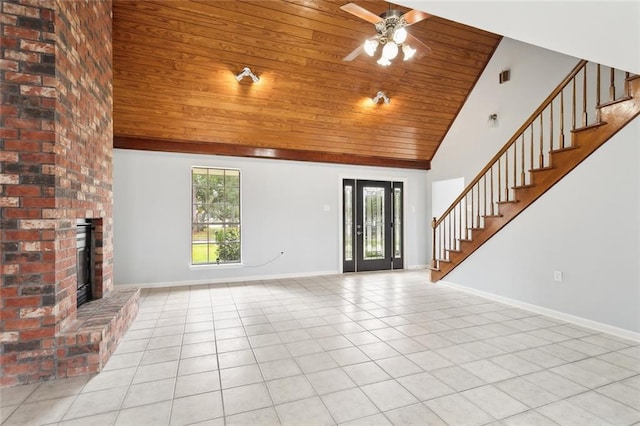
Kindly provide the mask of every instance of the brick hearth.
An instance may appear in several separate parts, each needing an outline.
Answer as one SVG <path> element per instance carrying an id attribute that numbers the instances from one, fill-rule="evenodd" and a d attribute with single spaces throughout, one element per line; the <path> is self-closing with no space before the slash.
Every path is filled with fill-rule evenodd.
<path id="1" fill-rule="evenodd" d="M 115 350 L 119 341 L 137 314 L 140 289 L 113 290 L 103 298 L 91 301 L 78 308 L 76 318 L 67 328 L 57 335 L 57 377 L 70 377 L 79 375 L 99 372 Z"/>
<path id="2" fill-rule="evenodd" d="M 137 292 L 113 292 L 112 269 L 112 158 L 113 150 L 112 100 L 111 1 L 21 0 L 2 1 L 0 62 L 1 89 L 0 124 L 2 138 L 0 144 L 0 218 L 1 222 L 0 271 L 2 277 L 0 329 L 0 387 L 98 371 L 111 353 L 137 311 Z M 80 218 L 92 219 L 95 229 L 94 268 L 95 276 L 93 294 L 98 300 L 76 310 L 76 220 Z"/>

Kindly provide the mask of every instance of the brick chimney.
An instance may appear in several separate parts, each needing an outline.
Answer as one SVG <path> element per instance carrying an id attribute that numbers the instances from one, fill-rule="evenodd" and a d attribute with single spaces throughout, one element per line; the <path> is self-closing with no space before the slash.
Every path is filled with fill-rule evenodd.
<path id="1" fill-rule="evenodd" d="M 0 222 L 1 226 L 0 263 L 1 282 L 0 351 L 0 387 L 96 371 L 96 358 L 89 355 L 67 362 L 71 352 L 59 335 L 76 320 L 76 219 L 92 219 L 96 229 L 94 298 L 106 296 L 112 289 L 112 49 L 111 0 L 3 0 L 0 4 L 1 45 L 0 54 L 1 97 L 0 114 Z"/>

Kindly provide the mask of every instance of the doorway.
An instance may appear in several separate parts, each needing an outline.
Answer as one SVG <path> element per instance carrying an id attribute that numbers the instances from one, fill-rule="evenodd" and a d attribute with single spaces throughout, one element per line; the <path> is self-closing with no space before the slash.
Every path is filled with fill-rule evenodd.
<path id="1" fill-rule="evenodd" d="M 395 182 L 348 179 L 343 179 L 343 272 L 351 272 L 402 269 L 404 265 L 403 240 L 403 182 Z"/>

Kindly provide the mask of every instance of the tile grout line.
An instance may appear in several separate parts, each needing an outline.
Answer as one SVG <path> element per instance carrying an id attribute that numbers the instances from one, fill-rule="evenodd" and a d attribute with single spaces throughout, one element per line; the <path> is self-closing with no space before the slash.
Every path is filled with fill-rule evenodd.
<path id="1" fill-rule="evenodd" d="M 213 294 L 211 291 L 211 286 L 208 287 L 209 293 L 209 299 L 211 307 L 212 318 L 214 339 L 214 343 L 216 356 L 216 360 L 218 375 L 218 380 L 220 387 L 220 398 L 222 410 L 223 425 L 226 426 L 227 422 L 226 407 L 225 409 L 223 387 L 221 373 L 221 366 L 219 357 L 217 333 L 215 325 L 216 316 L 214 308 L 213 299 Z M 224 287 L 228 290 L 228 286 Z"/>
<path id="2" fill-rule="evenodd" d="M 450 342 L 450 345 L 440 348 L 423 345 L 425 349 L 415 352 L 406 352 L 402 350 L 395 350 L 396 354 L 413 363 L 409 356 L 413 353 L 418 353 L 428 351 L 439 355 L 439 350 L 451 347 L 467 350 L 464 346 L 475 342 L 485 343 L 489 340 L 498 337 L 511 340 L 513 344 L 509 349 L 502 349 L 502 346 L 492 346 L 505 353 L 486 356 L 481 354 L 478 360 L 470 360 L 463 362 L 455 362 L 449 367 L 459 367 L 475 377 L 474 370 L 468 370 L 464 365 L 478 361 L 485 361 L 494 365 L 501 367 L 493 358 L 507 355 L 512 356 L 519 360 L 536 366 L 540 370 L 521 374 L 517 373 L 520 369 L 513 370 L 505 369 L 515 376 L 496 381 L 489 381 L 479 377 L 484 384 L 457 392 L 454 388 L 452 394 L 459 395 L 484 412 L 476 403 L 461 394 L 464 392 L 486 386 L 490 386 L 507 395 L 525 406 L 527 410 L 514 415 L 515 416 L 528 412 L 534 412 L 542 416 L 538 409 L 563 401 L 590 415 L 602 419 L 601 416 L 579 405 L 573 405 L 569 400 L 575 397 L 591 393 L 626 407 L 635 412 L 640 411 L 626 403 L 627 399 L 619 400 L 600 392 L 602 388 L 618 383 L 622 385 L 625 380 L 640 377 L 639 372 L 624 366 L 627 362 L 622 356 L 628 357 L 630 361 L 637 358 L 636 350 L 628 351 L 639 347 L 623 340 L 609 339 L 617 344 L 618 349 L 601 346 L 607 343 L 608 334 L 599 332 L 581 335 L 579 326 L 575 326 L 575 333 L 569 329 L 563 330 L 572 335 L 566 335 L 560 331 L 550 330 L 554 328 L 567 327 L 572 328 L 572 323 L 560 322 L 549 325 L 536 321 L 538 325 L 532 321 L 530 328 L 522 323 L 515 323 L 514 321 L 529 322 L 524 320 L 537 318 L 544 319 L 544 315 L 526 315 L 526 310 L 505 307 L 500 303 L 485 302 L 471 303 L 481 298 L 472 297 L 464 298 L 454 297 L 448 292 L 444 294 L 440 292 L 428 299 L 422 290 L 414 297 L 410 289 L 415 287 L 414 283 L 407 284 L 401 287 L 402 298 L 391 300 L 383 306 L 374 295 L 379 294 L 382 298 L 389 293 L 389 284 L 372 282 L 369 289 L 344 282 L 334 287 L 332 292 L 324 292 L 325 286 L 328 291 L 332 282 L 325 280 L 308 280 L 297 289 L 292 281 L 282 280 L 274 283 L 280 287 L 268 288 L 262 284 L 259 294 L 268 297 L 267 305 L 261 304 L 259 298 L 250 294 L 247 290 L 251 290 L 250 285 L 233 292 L 231 287 L 226 287 L 229 299 L 233 302 L 233 311 L 238 317 L 255 362 L 260 370 L 263 385 L 268 386 L 254 348 L 246 333 L 246 327 L 240 316 L 240 306 L 244 309 L 257 309 L 265 316 L 266 324 L 272 326 L 274 331 L 289 354 L 294 363 L 298 365 L 297 361 L 281 338 L 280 334 L 273 325 L 279 321 L 274 318 L 281 313 L 289 313 L 297 321 L 297 317 L 287 307 L 287 303 L 303 303 L 303 300 L 307 300 L 309 304 L 304 310 L 319 310 L 312 318 L 321 318 L 325 315 L 332 315 L 331 310 L 335 310 L 337 315 L 346 315 L 350 320 L 345 323 L 360 325 L 362 331 L 374 336 L 381 343 L 388 344 L 388 340 L 381 339 L 372 331 L 386 329 L 394 330 L 405 337 L 391 340 L 401 340 L 408 339 L 417 344 L 421 343 L 414 338 L 428 335 L 439 336 L 444 331 L 461 331 L 475 327 L 480 327 L 493 324 L 510 323 L 514 326 L 519 325 L 525 328 L 515 328 L 512 332 L 498 334 L 493 337 L 480 337 L 476 334 L 470 335 L 473 339 L 467 342 Z M 541 405 L 535 408 L 531 408 L 518 397 L 500 389 L 498 385 L 511 379 L 520 378 L 534 384 L 528 377 L 540 372 L 556 375 L 560 379 L 583 387 L 587 389 L 565 397 L 555 394 L 553 395 L 559 399 Z M 451 324 L 449 330 L 434 331 L 426 329 L 426 333 L 412 336 L 402 331 L 396 320 L 391 320 L 391 316 L 405 319 L 404 315 L 413 316 L 413 320 L 406 320 L 413 325 L 417 325 L 428 322 L 442 322 L 446 325 Z M 556 368 L 573 365 L 579 370 L 605 378 L 608 382 L 595 387 L 584 385 L 573 379 L 573 375 L 567 376 L 551 370 Z M 222 422 L 226 425 L 227 417 L 224 405 L 220 363 L 220 357 L 214 312 L 215 306 L 211 303 L 211 308 L 214 332 L 213 336 L 220 387 L 220 395 L 222 406 Z M 469 325 L 454 320 L 459 319 L 463 321 L 468 317 L 469 321 L 475 316 L 494 312 L 498 314 L 506 312 L 510 311 L 508 320 L 492 319 L 492 321 Z M 372 329 L 364 328 L 360 324 L 364 319 L 355 320 L 353 316 L 348 315 L 354 312 L 364 312 L 375 319 L 385 323 L 387 327 Z M 165 294 L 163 308 L 158 314 L 150 336 L 144 346 L 141 357 L 147 352 L 153 338 L 151 337 L 156 330 L 166 308 L 169 304 L 170 297 Z M 356 344 L 346 336 L 352 332 L 336 323 L 331 322 L 325 325 L 334 328 L 338 334 L 334 337 L 343 337 L 350 342 L 350 347 L 356 347 L 359 351 L 364 344 Z M 135 366 L 135 371 L 120 402 L 116 415 L 111 424 L 116 423 L 122 411 L 122 407 L 131 388 L 133 379 L 141 367 L 142 357 Z M 373 359 L 365 351 L 366 361 L 343 365 L 338 362 L 337 368 L 346 373 L 345 366 L 371 362 L 379 368 L 382 368 L 379 362 L 383 358 Z M 186 318 L 182 329 L 177 368 L 183 363 L 182 353 L 188 333 L 186 333 Z M 613 368 L 609 370 L 602 370 L 604 374 L 599 373 L 601 367 L 597 364 L 592 367 L 595 369 L 588 369 L 588 364 L 582 365 L 577 364 L 587 360 L 601 361 L 604 368 L 608 364 Z M 169 416 L 167 421 L 170 422 L 175 399 L 176 385 L 178 376 L 177 371 L 173 379 L 173 385 Z M 435 319 L 421 319 L 420 314 L 439 311 L 450 316 L 437 318 L 441 315 L 435 315 Z M 74 399 L 62 415 L 60 422 L 68 412 L 87 386 L 88 382 L 74 395 Z M 370 384 L 369 383 L 361 385 L 354 383 L 355 387 L 348 389 L 359 389 L 386 419 L 386 414 L 380 410 L 377 406 L 361 388 Z M 196 296 L 191 287 L 189 287 L 186 316 L 193 307 L 190 302 Z M 564 336 L 563 340 L 548 340 L 544 338 L 554 337 L 540 333 L 545 330 Z M 538 358 L 538 356 L 550 357 L 550 360 L 560 361 L 560 364 L 544 362 L 548 367 L 529 360 L 529 358 L 543 361 L 547 358 Z M 618 379 L 611 378 L 617 376 L 613 367 L 627 372 L 630 376 Z M 400 377 L 393 377 L 379 381 L 392 380 L 410 393 L 412 392 L 399 381 Z M 325 410 L 332 416 L 318 392 L 312 386 L 315 397 L 319 398 Z M 621 354 L 619 359 L 614 358 L 616 362 L 601 358 L 610 354 Z M 574 358 L 571 352 L 562 352 L 560 348 L 576 352 L 581 358 L 569 361 L 570 358 Z M 495 305 L 495 310 L 471 309 L 471 307 L 487 305 L 485 309 L 491 309 L 491 305 Z M 301 340 L 317 342 L 322 336 L 308 335 L 312 338 Z M 35 392 L 40 388 L 38 384 L 22 401 L 23 403 Z M 421 298 L 414 303 L 410 302 L 401 303 L 408 297 Z M 321 353 L 333 358 L 327 349 L 321 344 Z M 440 369 L 427 370 L 419 365 L 421 371 L 429 374 Z M 525 348 L 513 350 L 515 344 L 526 344 Z M 211 286 L 209 286 L 209 293 L 210 303 L 214 295 Z M 589 380 L 589 376 L 576 376 L 580 381 Z M 365 295 L 357 298 L 353 295 L 365 290 Z M 531 352 L 533 357 L 523 358 L 524 352 Z M 553 351 L 544 350 L 557 345 L 559 350 Z M 267 386 L 271 403 L 270 407 L 276 408 Z M 298 329 L 303 330 L 314 327 L 304 327 L 301 322 Z M 568 353 L 569 357 L 557 356 L 556 352 L 562 355 Z M 420 404 L 425 404 L 427 400 L 423 401 L 416 397 Z M 563 345 L 569 342 L 576 342 L 576 345 Z M 419 309 L 415 306 L 422 306 L 427 304 L 431 305 Z M 301 372 L 302 377 L 307 378 L 307 373 Z M 249 410 L 237 414 L 244 414 L 255 410 Z M 400 309 L 399 306 L 405 306 L 409 309 Z M 267 309 L 271 318 L 262 309 Z M 514 335 L 518 335 L 518 339 L 512 339 Z M 470 302 L 466 304 L 458 303 L 463 301 Z M 437 303 L 443 303 L 439 309 Z M 347 308 L 354 311 L 345 312 Z M 279 415 L 276 409 L 276 416 L 280 419 Z M 595 354 L 601 350 L 606 352 Z M 7 420 L 16 413 L 14 411 Z M 445 397 L 446 395 L 435 397 L 436 398 Z M 164 293 L 158 291 L 159 296 Z M 275 288 L 283 291 L 274 291 Z M 582 352 L 587 349 L 589 353 Z M 627 353 L 621 352 L 627 349 Z M 389 322 L 384 320 L 388 318 Z M 354 420 L 364 418 L 360 417 Z M 319 314 L 322 310 L 323 314 Z"/>
<path id="3" fill-rule="evenodd" d="M 235 312 L 237 313 L 247 341 L 253 357 L 259 370 L 265 387 L 268 395 L 271 402 L 271 406 L 276 415 L 281 425 L 282 421 L 275 407 L 276 405 L 274 402 L 267 384 L 267 380 L 265 378 L 261 369 L 256 355 L 254 349 L 255 349 L 251 342 L 250 337 L 246 331 L 246 327 L 240 315 L 240 310 L 236 299 L 233 295 L 231 292 L 231 299 L 233 300 L 233 304 L 235 308 Z M 262 309 L 260 308 L 261 315 L 264 315 L 268 322 L 268 318 Z M 244 413 L 253 411 L 257 411 L 263 409 L 264 408 L 257 408 L 254 410 L 250 410 Z M 226 424 L 226 416 L 225 418 L 225 426 Z M 221 383 L 221 389 L 222 387 L 222 381 Z M 235 413 L 238 414 L 243 414 L 241 413 Z"/>

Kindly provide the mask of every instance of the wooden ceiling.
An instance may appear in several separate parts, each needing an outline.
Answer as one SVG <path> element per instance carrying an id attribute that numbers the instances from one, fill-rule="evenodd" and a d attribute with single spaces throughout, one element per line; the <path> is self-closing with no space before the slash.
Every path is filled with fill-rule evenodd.
<path id="1" fill-rule="evenodd" d="M 347 0 L 266 0 L 246 1 L 188 0 L 113 0 L 114 147 L 121 148 L 247 156 L 313 161 L 427 169 L 435 152 L 498 44 L 500 36 L 433 16 L 408 28 L 409 32 L 433 49 L 423 57 L 404 62 L 398 57 L 390 67 L 379 67 L 374 59 L 363 54 L 350 63 L 341 59 L 375 33 L 374 26 L 341 10 Z M 390 7 L 388 2 L 354 0 L 357 4 L 379 15 Z M 247 65 L 261 78 L 257 84 L 246 78 L 239 82 L 233 77 Z M 373 104 L 371 99 L 381 89 L 392 99 L 389 104 Z"/>

